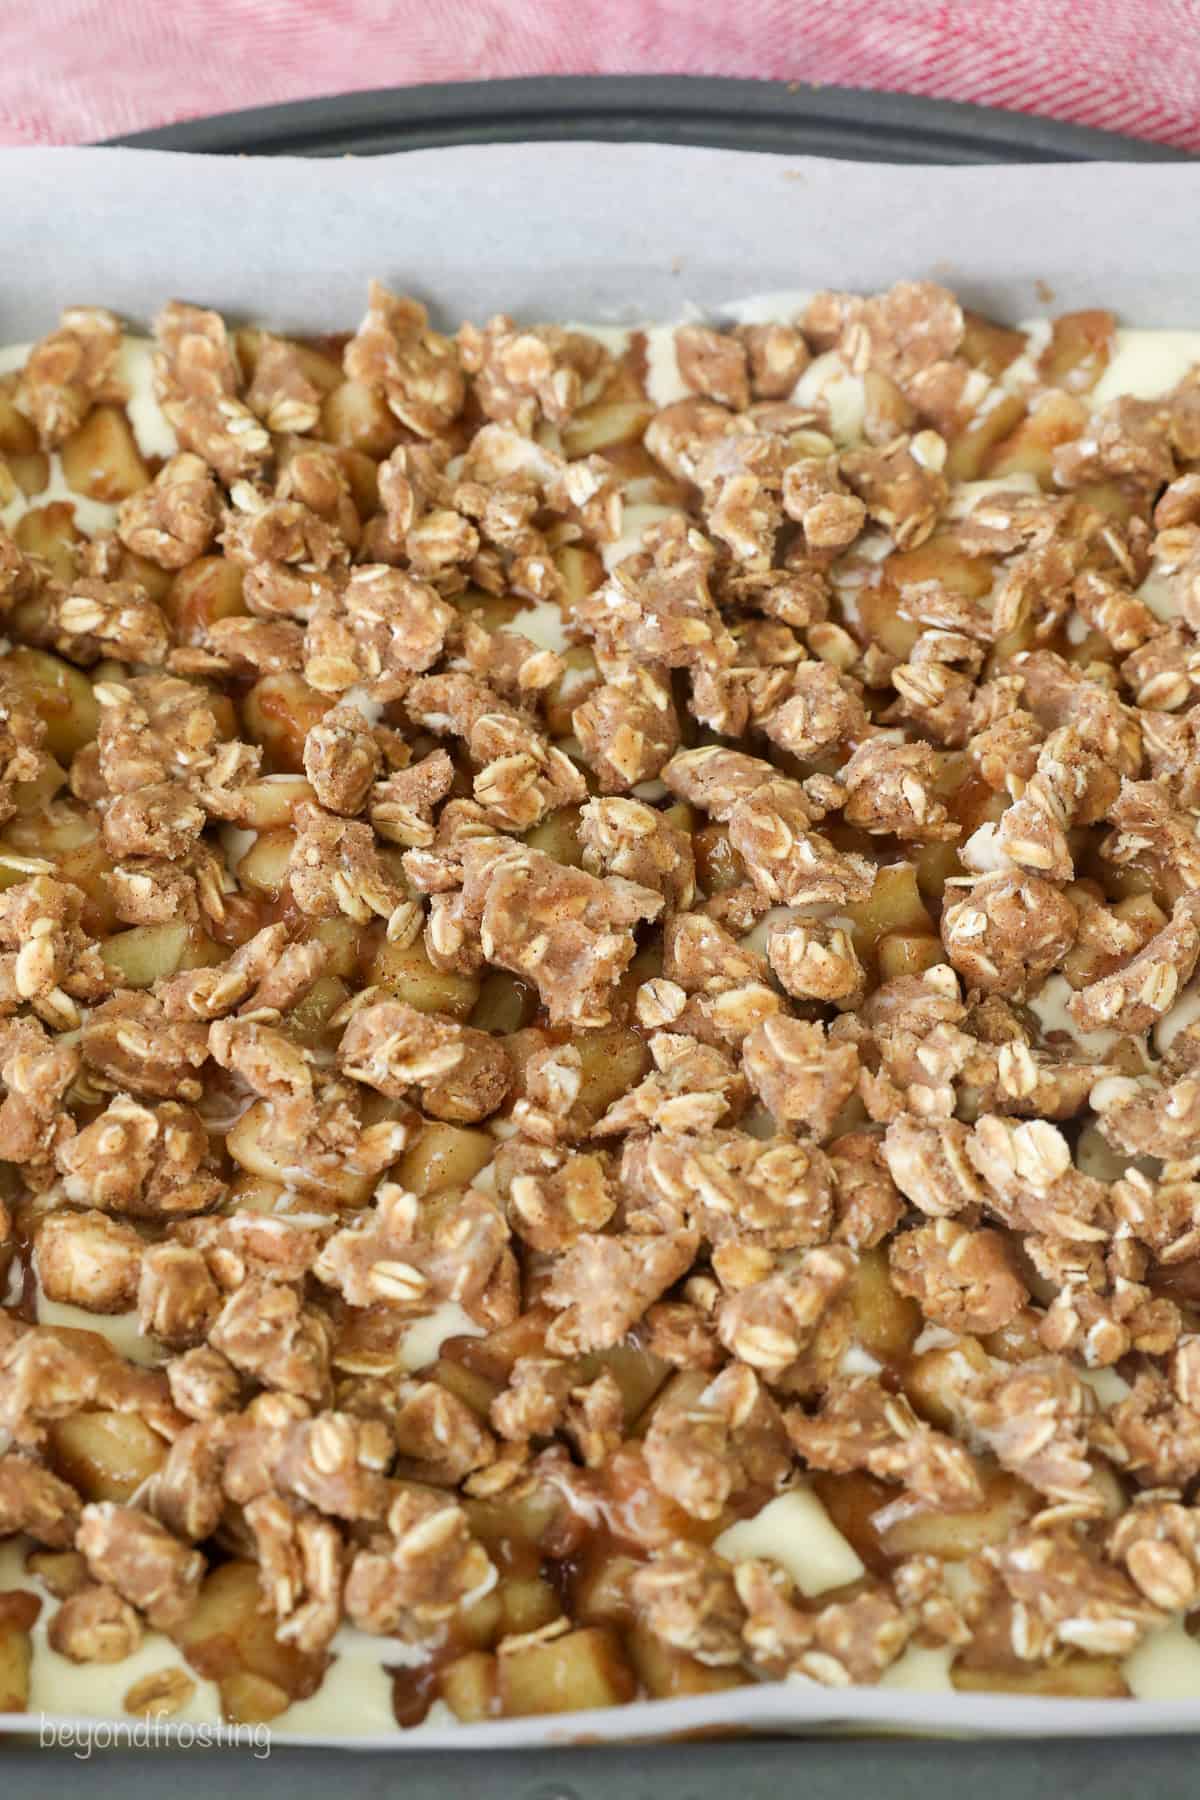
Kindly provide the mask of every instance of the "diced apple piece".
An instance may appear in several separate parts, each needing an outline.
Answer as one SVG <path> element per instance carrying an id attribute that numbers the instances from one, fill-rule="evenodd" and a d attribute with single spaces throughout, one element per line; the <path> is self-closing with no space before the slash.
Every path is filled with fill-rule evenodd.
<path id="1" fill-rule="evenodd" d="M 79 1552 L 73 1550 L 59 1551 L 38 1549 L 29 1553 L 26 1558 L 26 1569 L 34 1576 L 58 1599 L 66 1599 L 88 1583 L 89 1577 L 85 1560 Z"/>
<path id="2" fill-rule="evenodd" d="M 383 398 L 373 390 L 356 381 L 344 381 L 325 396 L 322 408 L 320 434 L 337 446 L 356 450 L 378 460 L 388 455 L 405 436 L 404 429 L 399 420 L 392 414 Z"/>
<path id="3" fill-rule="evenodd" d="M 173 623 L 180 642 L 191 645 L 205 642 L 208 627 L 219 619 L 247 614 L 243 596 L 243 571 L 239 563 L 216 554 L 203 556 L 186 565 L 175 574 L 163 603 L 164 610 Z"/>
<path id="4" fill-rule="evenodd" d="M 577 868 L 582 867 L 582 849 L 579 839 L 579 807 L 565 807 L 551 813 L 527 834 L 525 841 L 530 848 L 541 852 L 560 864 Z"/>
<path id="5" fill-rule="evenodd" d="M 1034 475 L 1044 489 L 1054 491 L 1053 461 L 1055 449 L 1079 436 L 1087 422 L 1087 409 L 1083 402 L 1068 393 L 1054 391 L 1043 396 L 1013 433 L 997 444 L 987 461 L 986 472 L 989 478 L 1001 478 L 1021 473 Z"/>
<path id="6" fill-rule="evenodd" d="M 478 999 L 470 1017 L 470 1023 L 474 1028 L 507 1036 L 526 1027 L 536 1014 L 540 1003 L 535 989 L 506 971 L 493 969 L 483 975 Z"/>
<path id="7" fill-rule="evenodd" d="M 934 922 L 921 897 L 913 863 L 898 862 L 880 866 L 876 871 L 872 894 L 865 900 L 848 906 L 845 911 L 852 922 L 854 946 L 860 958 L 872 955 L 881 938 L 897 931 L 935 936 Z"/>
<path id="8" fill-rule="evenodd" d="M 237 1670 L 219 1681 L 219 1688 L 223 1711 L 227 1719 L 235 1723 L 246 1724 L 266 1723 L 279 1716 L 291 1704 L 291 1696 L 272 1681 L 247 1670 Z"/>
<path id="9" fill-rule="evenodd" d="M 879 1246 L 860 1252 L 848 1296 L 854 1312 L 856 1341 L 881 1362 L 899 1362 L 907 1357 L 921 1330 L 922 1321 L 920 1309 L 915 1301 L 899 1293 L 893 1284 L 886 1254 Z"/>
<path id="10" fill-rule="evenodd" d="M 1116 320 L 1110 311 L 1095 309 L 1062 315 L 1053 321 L 1050 339 L 1038 360 L 1038 373 L 1047 385 L 1084 393 L 1093 388 L 1109 362 L 1115 343 Z"/>
<path id="11" fill-rule="evenodd" d="M 301 1651 L 291 1644 L 281 1643 L 276 1635 L 277 1620 L 273 1612 L 264 1609 L 258 1566 L 246 1560 L 232 1560 L 213 1569 L 203 1581 L 195 1607 L 174 1636 L 190 1665 L 201 1675 L 220 1682 L 247 1673 L 274 1685 L 289 1700 L 309 1697 L 318 1687 L 328 1660 L 323 1655 Z"/>
<path id="12" fill-rule="evenodd" d="M 619 1705 L 633 1697 L 636 1682 L 613 1634 L 604 1627 L 585 1627 L 545 1641 L 501 1651 L 498 1657 L 498 1687 L 502 1714 L 508 1718 L 579 1711 Z"/>
<path id="13" fill-rule="evenodd" d="M 393 1172 L 393 1178 L 411 1191 L 422 1196 L 452 1188 L 469 1186 L 474 1176 L 492 1160 L 497 1145 L 488 1132 L 431 1120 L 404 1151 Z"/>
<path id="14" fill-rule="evenodd" d="M 125 412 L 119 407 L 104 405 L 94 407 L 82 424 L 61 446 L 60 455 L 63 472 L 67 487 L 94 500 L 116 504 L 149 485 L 151 477 Z"/>
<path id="15" fill-rule="evenodd" d="M 249 888 L 265 898 L 275 900 L 280 896 L 287 880 L 291 854 L 296 834 L 290 827 L 279 827 L 260 833 L 237 863 L 237 878 L 240 885 Z"/>
<path id="16" fill-rule="evenodd" d="M 539 1575 L 505 1577 L 499 1584 L 503 1635 L 519 1635 L 535 1631 L 561 1616 L 562 1608 L 555 1590 Z"/>
<path id="17" fill-rule="evenodd" d="M 298 805 L 315 801 L 315 792 L 306 778 L 300 775 L 281 774 L 261 778 L 246 784 L 239 792 L 241 807 L 241 822 L 245 828 L 259 832 L 290 825 Z"/>
<path id="18" fill-rule="evenodd" d="M 368 983 L 382 986 L 390 994 L 422 1012 L 441 1013 L 462 1023 L 469 1017 L 479 997 L 481 985 L 479 976 L 438 970 L 430 960 L 422 939 L 418 936 L 410 945 L 384 942 L 372 962 L 367 977 Z"/>
<path id="19" fill-rule="evenodd" d="M 7 1606 L 6 1602 L 32 1598 L 36 1601 L 36 1596 L 17 1594 L 0 1594 L 0 1712 L 23 1712 L 28 1708 L 32 1659 L 32 1639 L 28 1625 L 19 1624 L 14 1609 Z"/>
<path id="20" fill-rule="evenodd" d="M 1078 1658 L 1062 1664 L 1022 1669 L 992 1669 L 965 1667 L 959 1661 L 950 1668 L 950 1681 L 956 1691 L 1017 1694 L 1026 1696 L 1089 1699 L 1128 1699 L 1131 1693 L 1118 1661 L 1111 1658 Z"/>
<path id="21" fill-rule="evenodd" d="M 53 501 L 27 512 L 17 521 L 12 537 L 21 550 L 46 562 L 61 581 L 69 583 L 77 573 L 77 547 L 84 542 L 84 535 L 75 523 L 75 508 L 69 501 Z M 37 612 L 44 602 L 35 597 L 28 601 L 19 603 L 12 615 L 12 623 L 21 631 L 34 625 Z"/>
<path id="22" fill-rule="evenodd" d="M 995 380 L 1025 351 L 1028 341 L 1025 333 L 999 325 L 974 311 L 964 310 L 964 333 L 959 353 L 965 360 Z"/>
<path id="23" fill-rule="evenodd" d="M 490 1381 L 482 1374 L 450 1358 L 440 1358 L 427 1372 L 429 1376 L 469 1407 L 483 1420 L 487 1421 L 492 1403 L 501 1390 L 499 1384 Z"/>
<path id="24" fill-rule="evenodd" d="M 968 598 L 981 598 L 990 593 L 994 577 L 994 563 L 990 557 L 969 554 L 952 531 L 934 535 L 916 547 L 892 553 L 883 565 L 886 576 L 898 586 L 934 582 Z"/>
<path id="25" fill-rule="evenodd" d="M 927 969 L 947 960 L 940 938 L 929 934 L 910 932 L 893 932 L 882 937 L 877 944 L 877 957 L 880 981 L 886 981 L 905 976 L 919 975 Z"/>
<path id="26" fill-rule="evenodd" d="M 297 673 L 281 672 L 262 676 L 247 693 L 242 703 L 242 716 L 246 732 L 251 741 L 264 747 L 266 772 L 304 773 L 303 757 L 305 741 L 310 728 L 321 720 L 334 704 L 333 698 L 314 689 Z"/>
<path id="27" fill-rule="evenodd" d="M 1017 1478 L 1002 1471 L 981 1471 L 986 1495 L 981 1507 L 959 1512 L 916 1512 L 890 1525 L 879 1537 L 885 1554 L 898 1561 L 910 1556 L 929 1554 L 949 1560 L 963 1560 L 993 1544 L 1002 1543 L 1015 1528 L 1031 1516 L 1041 1504 L 1038 1496 Z"/>
<path id="28" fill-rule="evenodd" d="M 185 924 L 153 924 L 132 927 L 109 938 L 101 945 L 101 956 L 119 986 L 148 989 L 156 981 L 187 967 L 210 966 L 222 960 L 224 953 L 214 944 Z"/>
<path id="29" fill-rule="evenodd" d="M 483 1651 L 473 1651 L 455 1659 L 440 1671 L 438 1683 L 441 1698 L 462 1723 L 471 1723 L 497 1716 L 500 1710 L 499 1683 L 496 1656 Z"/>
<path id="30" fill-rule="evenodd" d="M 1025 411 L 1025 402 L 1018 394 L 991 395 L 990 400 L 949 446 L 944 474 L 950 482 L 975 480 L 983 473 L 988 456 L 994 446 L 1014 430 Z"/>
<path id="31" fill-rule="evenodd" d="M 47 1429 L 50 1465 L 88 1500 L 125 1502 L 162 1464 L 167 1454 L 167 1443 L 136 1414 L 128 1412 L 90 1411 L 52 1421 Z"/>
<path id="32" fill-rule="evenodd" d="M 587 407 L 580 408 L 564 426 L 562 436 L 565 453 L 571 460 L 604 451 L 619 444 L 640 442 L 654 413 L 653 405 L 639 401 L 613 402 L 602 399 Z"/>
<path id="33" fill-rule="evenodd" d="M 746 1684 L 749 1678 L 736 1667 L 721 1667 L 708 1665 L 655 1637 L 645 1627 L 638 1625 L 627 1639 L 630 1659 L 641 1686 L 651 1698 L 677 1698 L 691 1695 L 723 1692 Z"/>
<path id="34" fill-rule="evenodd" d="M 0 664 L 27 695 L 46 726 L 46 746 L 63 764 L 68 764 L 78 749 L 95 739 L 100 709 L 89 680 L 79 669 L 48 652 L 20 644 Z"/>

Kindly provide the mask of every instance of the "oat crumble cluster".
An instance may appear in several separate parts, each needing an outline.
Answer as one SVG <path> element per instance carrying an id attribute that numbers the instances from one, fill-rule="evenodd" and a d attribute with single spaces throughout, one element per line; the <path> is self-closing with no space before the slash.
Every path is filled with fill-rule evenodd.
<path id="1" fill-rule="evenodd" d="M 1123 1697 L 1129 1653 L 1200 1600 L 1200 999 L 1190 987 L 1200 954 L 1200 378 L 1153 399 L 1089 400 L 1114 351 L 1114 320 L 1101 311 L 1058 318 L 1040 343 L 974 315 L 930 282 L 868 298 L 821 293 L 791 322 L 674 331 L 679 397 L 656 405 L 644 332 L 616 351 L 586 332 L 496 319 L 442 336 L 419 305 L 376 284 L 356 334 L 300 343 L 173 302 L 155 320 L 154 388 L 171 455 L 140 445 L 118 368 L 124 329 L 107 311 L 72 307 L 0 391 L 0 1294 L 0 1536 L 21 1547 L 23 1576 L 0 1594 L 0 1711 L 26 1707 L 37 1654 L 114 1667 L 161 1641 L 162 1666 L 127 1682 L 126 1710 L 175 1713 L 208 1681 L 229 1719 L 286 1721 L 365 1633 L 408 1727 L 439 1701 L 464 1722 L 705 1693 L 787 1676 L 835 1686 L 879 1681 L 913 1647 L 943 1651 L 954 1688 Z M 735 1549 L 801 1494 L 842 1556 Z M 859 396 L 849 430 L 819 370 Z"/>

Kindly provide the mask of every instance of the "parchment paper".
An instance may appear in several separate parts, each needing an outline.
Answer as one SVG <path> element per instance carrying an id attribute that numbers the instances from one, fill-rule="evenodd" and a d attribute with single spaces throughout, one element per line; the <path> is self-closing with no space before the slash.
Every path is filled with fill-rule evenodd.
<path id="1" fill-rule="evenodd" d="M 1156 165 L 906 168 L 677 147 L 570 143 L 438 149 L 359 161 L 209 158 L 99 148 L 0 151 L 0 343 L 42 334 L 65 303 L 104 303 L 143 326 L 163 300 L 175 296 L 291 330 L 349 329 L 362 315 L 367 277 L 376 275 L 422 298 L 445 325 L 506 310 L 520 318 L 625 321 L 678 317 L 689 304 L 719 316 L 723 303 L 783 288 L 881 288 L 900 278 L 934 277 L 1000 320 L 1088 305 L 1109 305 L 1130 325 L 1200 326 L 1200 166 Z M 492 1747 L 656 1737 L 721 1725 L 771 1732 L 886 1725 L 934 1733 L 1077 1734 L 1182 1731 L 1200 1728 L 1200 1702 L 1079 1701 L 873 1689 L 842 1690 L 792 1682 L 566 1716 L 360 1738 L 275 1733 L 276 1741 L 368 1748 Z M 30 1729 L 29 1715 L 0 1713 L 0 1730 Z"/>
<path id="2" fill-rule="evenodd" d="M 971 305 L 1009 316 L 1101 303 L 1144 325 L 1189 325 L 1200 316 L 1200 172 L 1186 165 L 1090 165 L 944 169 L 892 167 L 678 147 L 571 143 L 438 149 L 357 161 L 185 157 L 144 151 L 69 148 L 0 151 L 0 218 L 3 222 L 2 331 L 21 339 L 41 330 L 56 306 L 91 298 L 144 321 L 166 295 L 215 304 L 235 314 L 268 315 L 283 329 L 326 328 L 358 318 L 368 275 L 404 282 L 450 321 L 506 310 L 527 318 L 622 319 L 675 316 L 686 300 L 702 306 L 778 287 L 878 287 L 905 277 L 932 276 L 953 285 Z"/>

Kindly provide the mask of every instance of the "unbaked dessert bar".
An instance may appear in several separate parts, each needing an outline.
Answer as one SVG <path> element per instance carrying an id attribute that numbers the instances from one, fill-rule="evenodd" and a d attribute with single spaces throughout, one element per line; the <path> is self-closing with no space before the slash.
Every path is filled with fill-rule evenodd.
<path id="1" fill-rule="evenodd" d="M 1099 309 L 1009 329 L 966 311 L 943 286 L 905 281 L 880 296 L 786 295 L 673 327 L 519 326 L 503 315 L 444 336 L 417 303 L 376 284 L 357 332 L 300 341 L 171 301 L 146 339 L 87 305 L 0 364 L 0 1711 L 214 1720 L 358 1735 L 606 1707 L 775 1680 L 1119 1699 L 1199 1696 L 1200 1374 L 1200 335 L 1125 331 Z"/>

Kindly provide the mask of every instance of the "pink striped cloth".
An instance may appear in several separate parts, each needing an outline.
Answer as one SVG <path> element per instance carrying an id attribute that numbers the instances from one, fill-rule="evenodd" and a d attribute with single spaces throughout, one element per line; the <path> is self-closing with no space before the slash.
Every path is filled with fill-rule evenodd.
<path id="1" fill-rule="evenodd" d="M 426 0 L 418 7 L 401 0 L 11 0 L 0 8 L 0 144 L 79 143 L 193 116 L 361 88 L 535 74 L 624 73 L 719 74 L 837 84 L 985 103 L 1108 129 L 1200 151 L 1200 0 L 959 0 L 603 0 Z"/>

